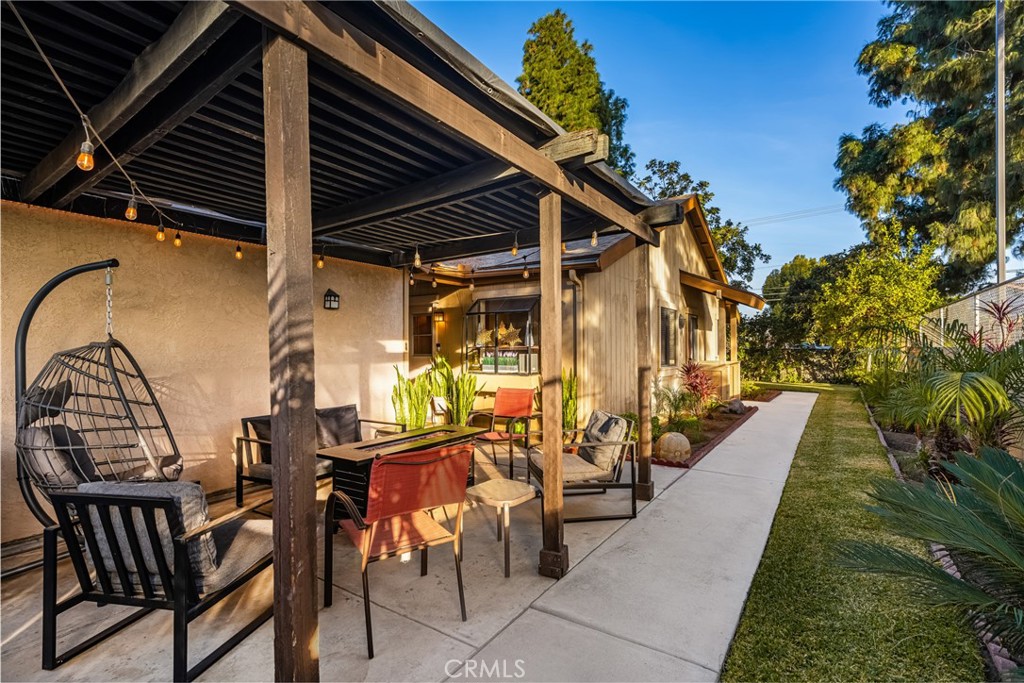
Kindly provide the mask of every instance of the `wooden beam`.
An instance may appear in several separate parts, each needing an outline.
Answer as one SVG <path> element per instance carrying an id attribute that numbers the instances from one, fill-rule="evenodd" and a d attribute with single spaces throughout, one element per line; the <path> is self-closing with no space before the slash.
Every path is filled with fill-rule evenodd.
<path id="1" fill-rule="evenodd" d="M 322 59 L 331 68 L 418 112 L 466 142 L 520 170 L 526 175 L 583 209 L 631 232 L 645 242 L 657 244 L 659 238 L 645 222 L 596 188 L 587 185 L 523 140 L 370 37 L 323 6 L 298 0 L 263 2 L 259 0 L 230 0 L 233 4 L 279 33 L 292 38 Z"/>
<path id="2" fill-rule="evenodd" d="M 651 465 L 652 451 L 651 397 L 652 387 L 651 317 L 650 290 L 650 249 L 646 244 L 637 249 L 637 275 L 635 291 L 636 324 L 637 386 L 638 438 L 636 461 L 633 465 L 637 467 L 637 497 L 642 500 L 653 500 L 654 490 Z"/>
<path id="3" fill-rule="evenodd" d="M 440 207 L 529 181 L 518 169 L 498 159 L 486 159 L 432 178 L 348 204 L 319 212 L 314 217 L 314 236 L 336 234 L 347 229 L 354 229 L 411 213 Z M 608 137 L 595 130 L 587 130 L 562 135 L 541 145 L 537 149 L 554 162 L 561 163 L 576 161 L 588 164 L 603 160 L 607 157 L 609 145 Z"/>
<path id="4" fill-rule="evenodd" d="M 266 172 L 269 324 L 271 389 L 271 426 L 274 458 L 272 463 L 275 510 L 273 517 L 274 549 L 274 645 L 275 679 L 279 681 L 319 681 L 319 646 L 316 575 L 317 504 L 314 473 L 316 444 L 312 273 L 311 198 L 307 56 L 303 49 L 276 35 L 265 44 L 263 66 Z"/>
<path id="5" fill-rule="evenodd" d="M 261 27 L 248 21 L 235 25 L 204 54 L 118 130 L 107 134 L 104 139 L 120 165 L 126 165 L 164 137 L 207 103 L 245 71 L 258 62 L 261 54 Z M 97 145 L 95 156 L 95 168 L 89 173 L 75 172 L 66 174 L 46 195 L 47 203 L 60 209 L 94 186 L 117 169 L 110 156 Z"/>
<path id="6" fill-rule="evenodd" d="M 87 112 L 93 127 L 104 140 L 126 123 L 216 41 L 238 18 L 238 14 L 229 10 L 227 5 L 219 0 L 207 2 L 186 3 L 178 16 L 159 40 L 150 45 L 136 58 L 127 74 L 106 99 Z M 21 198 L 31 203 L 73 168 L 84 136 L 81 123 L 76 121 L 67 136 L 27 174 L 21 185 Z"/>
<path id="7" fill-rule="evenodd" d="M 722 298 L 732 302 L 749 306 L 759 310 L 763 309 L 765 305 L 764 299 L 754 293 L 734 287 L 728 284 L 683 271 L 680 271 L 680 279 L 682 284 L 710 294 L 720 294 Z"/>
<path id="8" fill-rule="evenodd" d="M 541 356 L 543 459 L 543 547 L 540 553 L 539 574 L 560 579 L 568 570 L 568 549 L 564 542 L 563 473 L 562 460 L 563 435 L 562 412 L 562 326 L 561 217 L 562 197 L 556 193 L 548 193 L 540 199 L 540 276 Z"/>

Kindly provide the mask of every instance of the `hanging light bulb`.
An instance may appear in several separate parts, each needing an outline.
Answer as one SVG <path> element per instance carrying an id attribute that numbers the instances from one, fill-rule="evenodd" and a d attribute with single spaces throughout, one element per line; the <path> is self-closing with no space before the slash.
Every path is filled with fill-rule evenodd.
<path id="1" fill-rule="evenodd" d="M 409 274 L 409 285 L 410 287 L 414 286 L 415 282 L 415 281 L 412 269 L 410 269 Z"/>
<path id="2" fill-rule="evenodd" d="M 175 247 L 181 247 L 182 245 L 182 239 L 180 231 L 177 231 L 174 238 L 173 243 Z"/>
<path id="3" fill-rule="evenodd" d="M 529 271 L 527 266 L 525 256 L 524 258 L 524 267 L 522 273 L 522 277 L 525 279 L 529 279 L 530 275 Z"/>
<path id="4" fill-rule="evenodd" d="M 237 244 L 234 256 L 236 260 L 242 260 L 244 256 L 240 244 Z"/>
<path id="5" fill-rule="evenodd" d="M 163 224 L 161 224 L 158 228 L 156 235 L 156 239 L 159 243 L 165 241 L 166 237 Z"/>
<path id="6" fill-rule="evenodd" d="M 596 230 L 592 233 L 591 237 L 590 244 L 592 247 L 596 247 L 598 242 L 598 233 Z"/>
<path id="7" fill-rule="evenodd" d="M 471 277 L 469 285 L 469 290 L 472 291 L 475 289 L 475 279 L 473 278 L 474 272 L 475 274 L 475 269 L 471 269 Z"/>
<path id="8" fill-rule="evenodd" d="M 566 242 L 563 241 L 561 244 L 561 253 L 564 254 L 567 252 L 567 247 Z"/>
<path id="9" fill-rule="evenodd" d="M 437 288 L 438 284 L 436 277 L 437 276 L 432 276 L 431 280 L 431 284 L 432 288 Z"/>
<path id="10" fill-rule="evenodd" d="M 82 171 L 91 171 L 94 167 L 94 147 L 91 141 L 87 124 L 83 117 L 83 127 L 85 131 L 85 139 L 81 145 L 80 152 L 76 160 L 76 164 Z"/>
<path id="11" fill-rule="evenodd" d="M 137 201 L 133 193 L 132 197 L 129 201 L 125 213 L 125 218 L 133 221 L 137 218 L 138 214 L 137 205 Z"/>
<path id="12" fill-rule="evenodd" d="M 519 250 L 518 239 L 518 234 L 516 231 L 514 238 L 514 242 L 511 250 L 511 254 L 513 257 L 517 256 Z"/>
<path id="13" fill-rule="evenodd" d="M 421 257 L 418 248 L 418 244 L 416 247 L 413 263 L 414 268 L 420 268 L 422 265 Z"/>
<path id="14" fill-rule="evenodd" d="M 316 263 L 317 270 L 318 269 L 323 269 L 325 266 L 325 260 L 324 255 L 325 254 L 321 253 Z"/>

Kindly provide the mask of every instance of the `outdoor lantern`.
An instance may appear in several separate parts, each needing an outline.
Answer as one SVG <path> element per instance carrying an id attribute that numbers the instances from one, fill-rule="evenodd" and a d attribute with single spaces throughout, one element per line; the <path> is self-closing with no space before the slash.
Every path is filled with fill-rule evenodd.
<path id="1" fill-rule="evenodd" d="M 340 307 L 340 295 L 329 288 L 324 295 L 324 308 L 328 310 L 338 310 Z"/>
<path id="2" fill-rule="evenodd" d="M 445 315 L 444 311 L 438 310 L 433 313 L 434 323 L 445 323 Z"/>

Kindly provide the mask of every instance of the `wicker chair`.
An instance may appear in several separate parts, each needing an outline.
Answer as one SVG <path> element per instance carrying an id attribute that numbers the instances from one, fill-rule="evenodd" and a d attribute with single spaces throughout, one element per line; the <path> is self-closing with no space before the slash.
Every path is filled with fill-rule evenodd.
<path id="1" fill-rule="evenodd" d="M 361 569 L 368 656 L 372 659 L 374 655 L 367 568 L 369 563 L 416 550 L 421 552 L 421 576 L 427 574 L 427 553 L 429 547 L 451 543 L 454 555 L 462 620 L 467 619 L 461 565 L 461 540 L 463 508 L 469 467 L 474 451 L 471 444 L 377 457 L 371 467 L 367 514 L 361 515 L 354 501 L 341 491 L 335 491 L 329 496 L 325 515 L 324 608 L 332 605 L 334 507 L 340 503 L 348 514 L 348 519 L 341 520 L 340 525 L 361 553 Z M 431 516 L 427 510 L 457 504 L 454 528 L 451 532 Z"/>

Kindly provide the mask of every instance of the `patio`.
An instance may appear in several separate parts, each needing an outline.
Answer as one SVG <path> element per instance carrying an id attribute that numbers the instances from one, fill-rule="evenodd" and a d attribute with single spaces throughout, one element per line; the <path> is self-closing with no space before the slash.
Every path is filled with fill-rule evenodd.
<path id="1" fill-rule="evenodd" d="M 429 576 L 419 577 L 417 557 L 407 564 L 393 558 L 370 568 L 377 652 L 373 660 L 366 658 L 356 549 L 339 537 L 335 557 L 335 604 L 319 613 L 321 676 L 323 680 L 444 680 L 448 678 L 524 678 L 535 680 L 716 680 L 770 528 L 795 449 L 816 395 L 785 393 L 761 409 L 691 471 L 655 466 L 655 500 L 643 503 L 637 519 L 566 525 L 565 539 L 573 550 L 570 572 L 559 582 L 537 575 L 536 563 L 541 544 L 539 500 L 512 510 L 512 575 L 504 579 L 501 546 L 495 541 L 493 509 L 482 506 L 467 509 L 464 562 L 469 620 L 461 622 L 450 553 L 432 552 Z M 171 615 L 160 613 L 51 673 L 39 670 L 40 570 L 3 581 L 2 655 L 5 678 L 21 680 L 161 680 L 169 677 Z M 200 680 L 266 680 L 273 667 L 273 627 L 269 622 L 206 672 Z M 265 575 L 193 624 L 197 657 L 207 643 L 216 642 L 225 622 L 240 623 L 271 600 L 272 577 Z M 59 633 L 78 639 L 114 619 L 119 608 L 81 605 L 62 617 Z M 625 492 L 567 501 L 570 512 L 598 512 L 623 503 Z M 78 589 L 67 561 L 61 565 L 60 595 Z M 476 452 L 479 476 L 501 476 L 483 451 Z M 230 509 L 230 500 L 215 505 L 212 514 Z M 517 476 L 522 476 L 522 456 L 517 459 Z"/>

